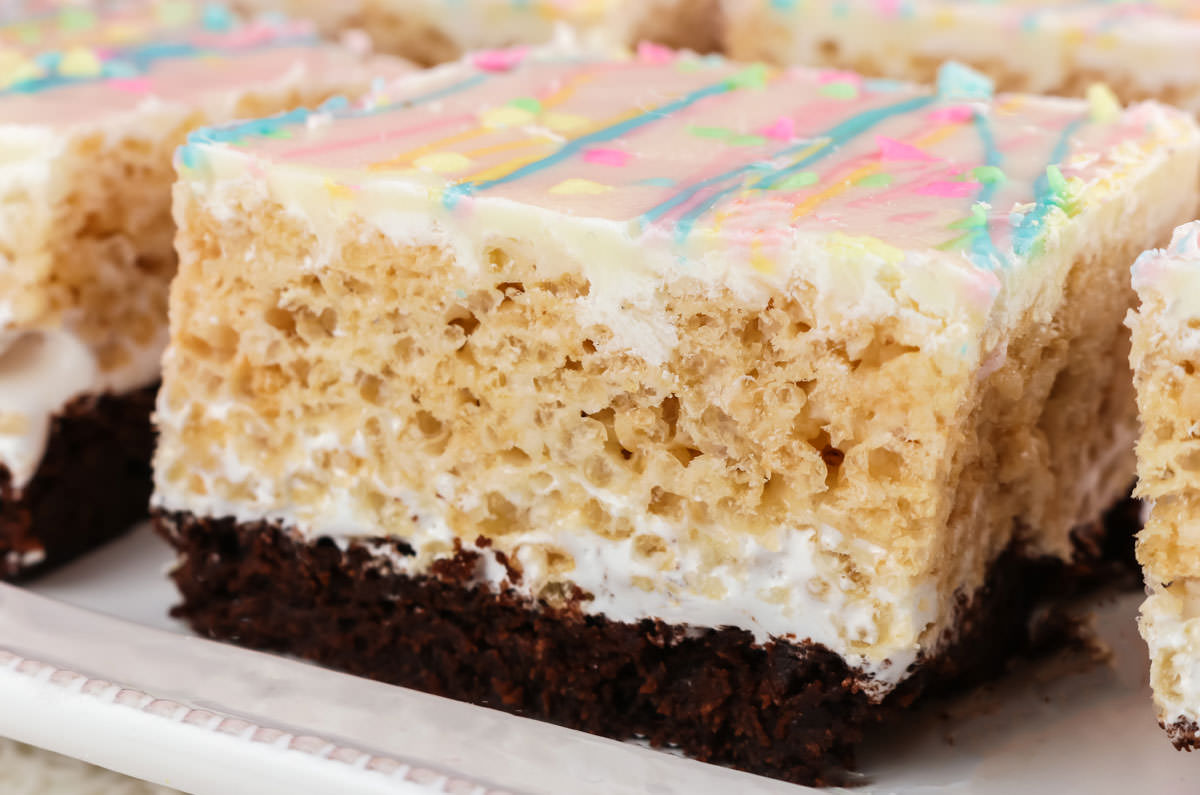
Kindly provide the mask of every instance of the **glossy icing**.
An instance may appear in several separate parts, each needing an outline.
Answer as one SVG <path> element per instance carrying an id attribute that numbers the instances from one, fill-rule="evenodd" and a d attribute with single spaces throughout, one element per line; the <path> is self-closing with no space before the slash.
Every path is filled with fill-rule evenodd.
<path id="1" fill-rule="evenodd" d="M 1154 146 L 1185 121 L 1153 104 L 1121 112 L 1110 94 L 1097 90 L 1090 103 L 1016 96 L 991 97 L 986 79 L 960 66 L 945 67 L 937 91 L 843 72 L 740 66 L 718 58 L 683 57 L 646 45 L 635 59 L 612 61 L 517 51 L 481 52 L 463 63 L 391 85 L 358 108 L 334 108 L 197 133 L 179 158 L 182 169 L 203 172 L 206 151 L 214 145 L 242 150 L 257 160 L 326 173 L 330 200 L 352 200 L 364 183 L 387 183 L 437 195 L 438 213 L 468 215 L 481 202 L 508 202 L 557 213 L 623 224 L 629 235 L 668 247 L 683 260 L 722 253 L 767 276 L 780 269 L 800 240 L 818 234 L 827 247 L 861 247 L 899 263 L 913 249 L 966 260 L 983 273 L 1013 269 L 1037 255 L 1048 229 L 1075 215 L 1090 197 L 1105 195 L 1104 185 L 1085 186 L 1121 168 L 1130 150 Z"/>
<path id="2" fill-rule="evenodd" d="M 0 26 L 0 124 L 61 126 L 101 122 L 106 114 L 130 111 L 150 99 L 185 102 L 283 78 L 301 65 L 316 71 L 356 62 L 359 57 L 343 49 L 322 43 L 309 23 L 266 17 L 244 24 L 223 4 L 181 2 L 177 0 L 108 0 L 98 4 L 100 10 L 68 3 L 30 3 L 24 8 L 30 14 Z"/>

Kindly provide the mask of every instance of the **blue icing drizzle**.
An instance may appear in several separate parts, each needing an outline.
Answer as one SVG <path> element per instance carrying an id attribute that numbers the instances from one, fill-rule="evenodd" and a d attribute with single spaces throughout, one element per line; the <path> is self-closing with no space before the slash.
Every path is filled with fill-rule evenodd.
<path id="1" fill-rule="evenodd" d="M 312 112 L 302 107 L 288 112 L 253 120 L 212 127 L 201 128 L 189 134 L 188 145 L 209 144 L 235 144 L 256 137 L 271 137 L 287 126 L 306 123 Z"/>
<path id="2" fill-rule="evenodd" d="M 928 96 L 920 96 L 891 105 L 865 111 L 830 128 L 815 138 L 829 141 L 821 149 L 782 169 L 771 169 L 771 173 L 760 177 L 748 187 L 753 190 L 770 190 L 778 187 L 791 175 L 834 152 L 839 147 L 893 116 L 917 110 L 932 103 L 935 98 Z M 711 210 L 721 199 L 740 188 L 738 184 L 721 190 L 683 215 L 676 226 L 676 241 L 686 240 L 697 221 Z M 659 217 L 669 209 L 687 200 L 708 185 L 699 182 L 694 188 L 661 205 L 648 212 L 644 217 Z M 755 170 L 758 164 L 751 164 L 706 181 L 711 184 Z M 779 156 L 802 151 L 812 145 L 813 141 L 792 145 Z"/>
<path id="3" fill-rule="evenodd" d="M 973 100 L 990 100 L 994 92 L 994 83 L 990 78 L 960 63 L 953 61 L 948 61 L 939 68 L 937 78 L 937 93 L 941 99 L 950 101 Z"/>
<path id="4" fill-rule="evenodd" d="M 201 47 L 188 42 L 156 42 L 114 51 L 102 62 L 100 73 L 92 76 L 58 74 L 63 57 L 60 51 L 46 51 L 33 56 L 34 63 L 45 72 L 45 76 L 22 81 L 0 92 L 0 97 L 9 94 L 30 94 L 70 85 L 96 83 L 115 78 L 130 78 L 148 73 L 160 60 L 187 59 L 236 54 L 247 49 L 243 47 L 221 48 Z M 314 34 L 303 34 L 276 38 L 265 44 L 254 45 L 253 49 L 296 46 L 308 46 L 316 44 L 321 40 Z"/>
<path id="5" fill-rule="evenodd" d="M 569 141 L 554 153 L 513 171 L 509 174 L 479 183 L 465 182 L 450 186 L 444 195 L 444 202 L 448 208 L 460 199 L 471 194 L 523 178 L 570 158 L 592 145 L 615 139 L 694 104 L 706 98 L 733 90 L 734 86 L 726 80 L 694 91 L 678 99 L 621 122 Z"/>
<path id="6" fill-rule="evenodd" d="M 204 29 L 213 32 L 226 32 L 232 30 L 236 24 L 236 18 L 230 10 L 223 5 L 215 3 L 208 3 L 203 7 L 201 18 Z"/>
<path id="7" fill-rule="evenodd" d="M 977 266 L 989 269 L 1008 265 L 1007 259 L 996 247 L 991 235 L 990 223 L 985 212 L 982 218 L 982 225 L 976 227 L 971 231 L 969 256 Z M 982 143 L 985 155 L 984 159 L 987 166 L 1002 168 L 1004 160 L 1003 155 L 997 147 L 989 119 L 985 113 L 974 111 L 973 122 Z M 999 186 L 999 181 L 985 181 L 976 197 L 976 207 L 983 205 L 990 205 Z"/>
<path id="8" fill-rule="evenodd" d="M 1035 181 L 1035 196 L 1034 207 L 1026 213 L 1013 213 L 1013 249 L 1019 256 L 1027 256 L 1034 251 L 1035 246 L 1044 229 L 1046 219 L 1052 210 L 1062 206 L 1062 197 L 1051 181 L 1052 168 L 1057 172 L 1057 166 L 1066 156 L 1069 150 L 1070 138 L 1083 123 L 1083 119 L 1077 119 L 1069 124 L 1062 132 L 1051 153 L 1046 171 Z"/>

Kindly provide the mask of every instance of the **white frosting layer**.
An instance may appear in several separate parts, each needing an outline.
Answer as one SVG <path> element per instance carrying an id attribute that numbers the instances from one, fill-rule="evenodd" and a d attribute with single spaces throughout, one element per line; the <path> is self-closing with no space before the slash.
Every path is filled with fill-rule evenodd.
<path id="1" fill-rule="evenodd" d="M 69 331 L 59 330 L 0 333 L 0 461 L 11 473 L 13 486 L 19 489 L 28 484 L 35 474 L 45 451 L 51 422 L 55 414 L 77 397 L 109 391 L 120 393 L 153 383 L 158 378 L 159 356 L 164 340 L 141 351 L 139 356 L 118 371 L 102 372 L 90 347 Z"/>
<path id="2" fill-rule="evenodd" d="M 595 597 L 584 605 L 585 611 L 625 623 L 650 618 L 697 628 L 731 626 L 750 631 L 759 643 L 774 638 L 815 641 L 842 655 L 848 663 L 873 675 L 879 697 L 900 681 L 920 650 L 918 641 L 925 629 L 953 610 L 954 601 L 940 599 L 935 584 L 879 577 L 863 596 L 851 596 L 852 586 L 837 569 L 837 556 L 850 550 L 881 563 L 888 552 L 830 526 L 814 528 L 780 525 L 762 534 L 730 533 L 738 545 L 718 564 L 702 560 L 692 546 L 667 573 L 634 551 L 634 537 L 654 533 L 680 552 L 690 547 L 675 543 L 682 528 L 631 503 L 625 497 L 580 480 L 576 482 L 615 514 L 629 519 L 636 531 L 628 538 L 616 540 L 597 535 L 586 527 L 563 523 L 523 534 L 517 557 L 524 576 L 514 584 L 492 550 L 481 550 L 486 560 L 482 581 L 497 590 L 512 588 L 526 597 L 536 597 L 526 586 L 548 580 L 543 560 L 530 552 L 544 543 L 563 550 L 575 559 L 569 581 Z M 185 492 L 160 482 L 154 498 L 155 507 L 203 516 L 232 517 L 243 523 L 269 521 L 300 531 L 306 538 L 332 537 L 344 543 L 379 535 L 370 517 L 356 516 L 353 497 L 343 490 L 328 490 L 318 506 L 297 508 L 275 489 L 275 484 L 314 474 L 300 466 L 278 478 L 251 478 L 257 489 L 252 503 L 228 501 L 216 496 L 217 488 Z M 415 549 L 450 547 L 456 538 L 444 517 L 449 507 L 468 508 L 479 492 L 444 472 L 436 480 L 439 502 L 413 492 L 390 489 L 377 480 L 375 487 L 403 503 L 418 521 L 403 540 Z M 226 453 L 216 474 L 197 470 L 193 475 L 210 484 L 222 476 L 238 482 L 254 474 L 253 467 Z M 392 568 L 403 574 L 425 575 L 432 560 L 418 553 L 414 558 L 388 554 Z M 701 573 L 715 579 L 723 593 L 711 598 L 698 593 L 692 579 Z M 334 434 L 305 440 L 306 451 L 335 450 L 343 446 Z M 161 425 L 181 422 L 161 399 L 157 411 Z M 886 650 L 869 656 L 854 651 L 858 644 Z M 892 613 L 886 627 L 877 612 L 881 604 Z M 548 494 L 564 485 L 552 479 L 541 489 Z M 213 406 L 211 416 L 220 416 L 228 407 Z M 348 449 L 363 444 L 357 436 Z"/>
<path id="3" fill-rule="evenodd" d="M 1153 298 L 1161 299 L 1165 308 L 1165 317 L 1153 319 L 1165 341 L 1185 355 L 1200 353 L 1200 327 L 1192 321 L 1200 317 L 1200 220 L 1182 226 L 1175 230 L 1171 243 L 1167 248 L 1146 251 L 1135 263 L 1132 270 L 1133 287 L 1144 300 Z"/>
<path id="4" fill-rule="evenodd" d="M 1168 727 L 1181 720 L 1200 723 L 1200 582 L 1179 581 L 1167 587 L 1151 584 L 1151 595 L 1141 607 L 1140 631 L 1153 653 L 1151 677 L 1161 721 Z"/>

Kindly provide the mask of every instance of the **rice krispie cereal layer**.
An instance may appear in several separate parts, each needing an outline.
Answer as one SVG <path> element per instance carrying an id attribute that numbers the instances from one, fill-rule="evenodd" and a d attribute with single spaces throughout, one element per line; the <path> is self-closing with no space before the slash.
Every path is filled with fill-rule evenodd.
<path id="1" fill-rule="evenodd" d="M 1121 319 L 1132 302 L 1127 263 L 1195 209 L 1200 133 L 1186 114 L 1148 103 L 1122 112 L 1108 95 L 1086 102 L 991 95 L 985 79 L 949 66 L 937 91 L 836 72 L 768 69 L 649 48 L 627 61 L 560 53 L 488 53 L 393 84 L 360 107 L 196 134 L 181 154 L 176 200 L 182 270 L 171 292 L 172 335 L 158 411 L 155 505 L 165 514 L 279 526 L 306 542 L 401 541 L 412 554 L 395 556 L 379 545 L 379 567 L 420 578 L 466 549 L 479 551 L 478 586 L 617 622 L 742 629 L 753 643 L 810 643 L 842 657 L 861 689 L 877 702 L 957 636 L 961 602 L 971 601 L 1004 551 L 1070 560 L 1073 529 L 1095 524 L 1132 482 L 1135 415 Z"/>
<path id="2" fill-rule="evenodd" d="M 355 0 L 333 3 L 322 0 L 239 0 L 239 5 L 248 12 L 279 10 L 314 20 L 329 36 L 353 30 L 367 32 L 377 48 L 428 65 L 454 60 L 467 51 L 549 42 L 560 27 L 570 28 L 586 38 L 623 46 L 646 40 L 706 51 L 715 50 L 720 44 L 720 0 L 464 0 Z"/>
<path id="3" fill-rule="evenodd" d="M 1156 98 L 1200 114 L 1200 6 L 1176 0 L 1113 3 L 1105 0 L 1034 2 L 1027 0 L 999 3 L 982 0 L 913 0 L 909 2 L 877 2 L 871 0 L 723 0 L 726 50 L 735 58 L 765 60 L 780 64 L 810 64 L 857 70 L 865 74 L 929 81 L 946 59 L 958 60 L 987 72 L 1003 90 L 1081 96 L 1094 82 L 1106 83 L 1126 102 Z"/>
<path id="4" fill-rule="evenodd" d="M 61 3 L 0 26 L 0 306 L 0 467 L 15 495 L 33 481 L 48 443 L 52 417 L 80 395 L 125 394 L 156 383 L 166 335 L 166 291 L 175 269 L 170 198 L 173 150 L 199 125 L 315 104 L 334 94 L 365 90 L 376 68 L 395 75 L 397 66 L 321 42 L 308 25 L 278 21 L 242 26 L 220 5 L 135 0 L 83 6 Z"/>
<path id="5" fill-rule="evenodd" d="M 1178 747 L 1200 748 L 1200 574 L 1200 486 L 1196 480 L 1200 450 L 1200 378 L 1195 374 L 1200 361 L 1200 222 L 1178 228 L 1169 249 L 1149 251 L 1133 266 L 1134 285 L 1142 302 L 1138 311 L 1129 315 L 1133 336 L 1132 358 L 1143 428 L 1139 444 L 1139 495 L 1151 503 L 1150 517 L 1139 540 L 1138 557 L 1144 568 L 1149 597 L 1143 606 L 1140 625 L 1151 654 L 1151 679 L 1161 721 Z"/>

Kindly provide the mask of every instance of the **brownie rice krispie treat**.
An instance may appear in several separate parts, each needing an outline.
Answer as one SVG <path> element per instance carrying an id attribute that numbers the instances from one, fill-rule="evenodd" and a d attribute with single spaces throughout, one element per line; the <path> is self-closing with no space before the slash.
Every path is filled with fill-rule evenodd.
<path id="1" fill-rule="evenodd" d="M 321 42 L 307 24 L 278 21 L 241 25 L 223 5 L 136 0 L 90 4 L 30 3 L 0 26 L 0 579 L 63 560 L 115 534 L 145 514 L 150 488 L 151 410 L 166 333 L 166 290 L 175 268 L 170 197 L 173 152 L 193 127 L 220 121 L 265 115 L 367 88 L 377 67 L 394 76 L 400 62 L 378 60 Z"/>
<path id="2" fill-rule="evenodd" d="M 1151 103 L 1123 110 L 1104 92 L 1084 101 L 992 94 L 982 76 L 951 64 L 935 90 L 843 72 L 750 66 L 645 47 L 628 60 L 558 50 L 489 52 L 388 85 L 359 106 L 199 131 L 179 155 L 176 201 L 181 269 L 170 296 L 171 334 L 159 404 L 155 503 L 160 530 L 179 548 L 180 614 L 205 634 L 310 658 L 357 673 L 619 737 L 642 736 L 703 758 L 798 781 L 818 780 L 849 760 L 864 724 L 933 683 L 999 667 L 1022 644 L 1037 601 L 1100 541 L 1105 511 L 1125 498 L 1134 475 L 1135 405 L 1127 369 L 1128 263 L 1196 211 L 1200 132 L 1188 114 Z"/>

